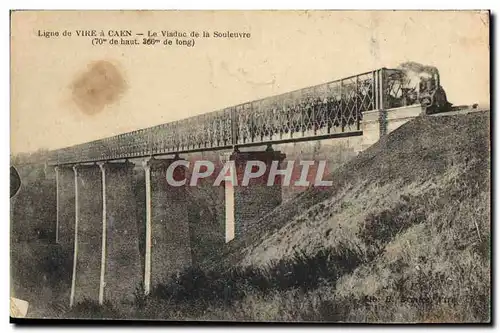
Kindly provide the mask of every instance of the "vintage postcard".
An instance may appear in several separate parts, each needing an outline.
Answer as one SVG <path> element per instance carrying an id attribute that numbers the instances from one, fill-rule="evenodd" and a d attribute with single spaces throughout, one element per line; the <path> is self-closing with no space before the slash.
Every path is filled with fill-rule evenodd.
<path id="1" fill-rule="evenodd" d="M 491 323 L 491 260 L 490 15 L 489 11 L 11 11 L 11 215 L 10 224 L 11 320 L 18 318 L 244 322 L 401 323 Z"/>

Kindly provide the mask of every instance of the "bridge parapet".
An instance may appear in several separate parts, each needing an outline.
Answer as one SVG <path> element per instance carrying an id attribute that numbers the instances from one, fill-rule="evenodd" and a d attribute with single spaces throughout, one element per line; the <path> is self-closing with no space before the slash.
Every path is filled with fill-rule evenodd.
<path id="1" fill-rule="evenodd" d="M 401 70 L 383 68 L 368 72 L 275 96 L 233 106 L 216 111 L 164 124 L 78 145 L 51 151 L 49 164 L 54 165 L 111 160 L 210 150 L 219 150 L 276 143 L 311 140 L 350 135 L 360 135 L 360 122 L 367 111 L 417 104 L 417 100 L 403 88 L 405 78 Z"/>

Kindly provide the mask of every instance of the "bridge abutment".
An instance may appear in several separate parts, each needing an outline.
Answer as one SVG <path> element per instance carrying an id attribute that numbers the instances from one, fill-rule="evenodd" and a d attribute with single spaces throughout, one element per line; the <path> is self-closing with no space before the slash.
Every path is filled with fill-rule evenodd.
<path id="1" fill-rule="evenodd" d="M 407 122 L 419 116 L 424 112 L 421 105 L 414 105 L 410 106 L 406 106 L 397 108 L 366 111 L 363 114 L 363 119 L 361 123 L 361 130 L 363 131 L 362 150 L 364 150 L 374 144 L 381 138 L 393 131 Z"/>
<path id="2" fill-rule="evenodd" d="M 425 113 L 424 108 L 420 105 L 414 105 L 412 106 L 407 106 L 396 108 L 386 110 L 385 122 L 386 126 L 385 134 L 388 134 L 409 121 Z"/>

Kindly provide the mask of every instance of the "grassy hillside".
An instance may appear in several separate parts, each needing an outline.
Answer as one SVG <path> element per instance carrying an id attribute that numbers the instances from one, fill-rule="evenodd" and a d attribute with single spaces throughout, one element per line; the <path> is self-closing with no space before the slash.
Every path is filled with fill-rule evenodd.
<path id="1" fill-rule="evenodd" d="M 347 300 L 348 305 L 344 309 L 343 320 L 364 321 L 483 321 L 489 317 L 490 279 L 490 172 L 489 117 L 486 112 L 464 115 L 420 118 L 403 126 L 344 166 L 341 170 L 331 175 L 335 185 L 331 189 L 311 190 L 287 205 L 281 207 L 259 222 L 260 229 L 246 241 L 247 246 L 241 249 L 234 243 L 232 262 L 245 266 L 272 266 L 276 260 L 293 257 L 297 251 L 310 256 L 325 248 L 354 251 L 361 254 L 361 263 L 352 273 L 342 276 L 335 285 L 325 285 L 318 289 L 313 297 Z"/>
<path id="2" fill-rule="evenodd" d="M 211 263 L 212 270 L 191 269 L 155 290 L 147 297 L 137 296 L 134 308 L 118 309 L 110 304 L 100 308 L 90 303 L 81 304 L 61 316 L 71 317 L 154 318 L 172 320 L 318 321 L 391 322 L 484 322 L 490 320 L 490 170 L 489 112 L 479 112 L 463 115 L 418 118 L 406 124 L 329 175 L 335 185 L 330 188 L 312 188 L 285 203 L 256 223 L 251 233 L 230 243 L 222 260 Z"/>
<path id="3" fill-rule="evenodd" d="M 335 182 L 332 188 L 311 190 L 290 203 L 279 208 L 260 222 L 259 241 L 244 249 L 243 265 L 266 264 L 273 260 L 292 255 L 297 250 L 313 253 L 318 249 L 344 243 L 367 250 L 374 246 L 380 247 L 390 239 L 392 221 L 399 233 L 415 224 L 424 223 L 434 226 L 437 219 L 455 220 L 465 213 L 475 213 L 483 206 L 489 212 L 490 173 L 489 118 L 484 114 L 471 114 L 462 116 L 420 118 L 391 133 L 387 139 L 373 146 L 329 177 Z M 488 237 L 489 220 L 475 221 L 469 216 L 470 221 L 467 225 L 479 241 Z M 284 212 L 295 213 L 289 209 L 298 204 L 303 208 L 290 219 Z M 453 228 L 457 223 L 450 223 L 448 227 Z M 473 212 L 465 211 L 465 207 L 471 208 Z M 480 228 L 485 233 L 481 239 Z M 277 232 L 276 226 L 284 225 Z"/>

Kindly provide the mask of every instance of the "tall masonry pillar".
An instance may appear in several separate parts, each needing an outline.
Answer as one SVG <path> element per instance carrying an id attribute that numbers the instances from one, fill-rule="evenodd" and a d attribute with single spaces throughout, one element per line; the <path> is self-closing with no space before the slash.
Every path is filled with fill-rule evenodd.
<path id="1" fill-rule="evenodd" d="M 61 250 L 64 257 L 69 259 L 73 258 L 74 243 L 75 211 L 75 187 L 74 172 L 71 166 L 56 166 L 55 169 L 56 193 L 56 230 L 55 239 Z M 59 282 L 64 286 L 64 297 L 69 297 L 71 292 L 72 278 L 72 274 L 65 274 Z M 68 264 L 73 265 L 71 260 Z"/>
<path id="2" fill-rule="evenodd" d="M 102 186 L 102 233 L 101 258 L 99 293 L 99 302 L 110 301 L 114 303 L 133 303 L 135 290 L 140 286 L 142 277 L 139 247 L 139 237 L 136 220 L 136 203 L 134 191 L 133 163 L 127 161 L 123 163 L 100 163 Z"/>
<path id="3" fill-rule="evenodd" d="M 168 282 L 172 275 L 192 265 L 189 227 L 185 185 L 181 186 L 173 186 L 167 182 L 167 171 L 169 166 L 179 159 L 156 159 L 152 158 L 144 161 L 146 196 L 146 229 L 144 277 L 144 286 L 147 295 L 156 285 Z M 184 166 L 176 166 L 173 176 L 175 180 L 181 180 L 185 178 L 186 171 Z"/>
<path id="4" fill-rule="evenodd" d="M 226 243 L 237 237 L 244 235 L 252 225 L 262 216 L 281 204 L 282 200 L 282 187 L 281 177 L 276 177 L 268 187 L 269 172 L 273 161 L 277 161 L 279 167 L 287 155 L 278 151 L 266 150 L 268 151 L 250 152 L 235 152 L 230 156 L 230 160 L 234 162 L 234 166 L 236 173 L 237 185 L 225 182 L 226 218 Z M 255 178 L 251 178 L 247 186 L 241 186 L 248 161 L 260 161 L 265 163 L 266 167 L 265 171 L 262 176 Z"/>
<path id="5" fill-rule="evenodd" d="M 71 295 L 70 298 L 70 306 L 86 300 L 95 301 L 99 301 L 99 293 L 101 265 L 102 227 L 102 209 L 103 205 L 102 196 L 102 184 L 101 171 L 99 165 L 77 165 L 73 167 L 75 180 L 75 215 L 74 254 Z"/>
<path id="6" fill-rule="evenodd" d="M 73 249 L 74 245 L 75 208 L 75 187 L 74 172 L 71 166 L 55 166 L 56 188 L 56 204 L 57 208 L 56 219 L 56 243 L 60 244 L 63 249 Z"/>

